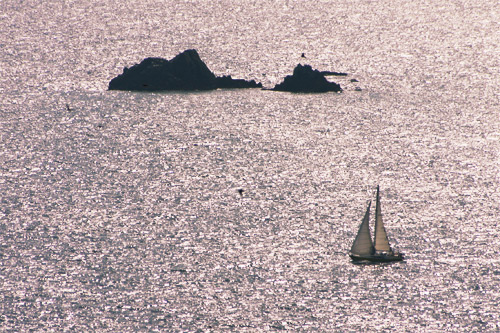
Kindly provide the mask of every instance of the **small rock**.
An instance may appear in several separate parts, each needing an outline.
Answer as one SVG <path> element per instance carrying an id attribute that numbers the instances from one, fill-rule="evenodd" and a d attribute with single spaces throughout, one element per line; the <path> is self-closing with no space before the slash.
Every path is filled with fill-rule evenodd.
<path id="1" fill-rule="evenodd" d="M 277 91 L 302 92 L 327 92 L 331 91 L 338 92 L 342 91 L 340 85 L 334 82 L 329 82 L 319 70 L 313 70 L 310 65 L 304 65 L 298 64 L 294 70 L 293 75 L 286 76 L 283 82 L 275 86 L 272 90 Z"/>

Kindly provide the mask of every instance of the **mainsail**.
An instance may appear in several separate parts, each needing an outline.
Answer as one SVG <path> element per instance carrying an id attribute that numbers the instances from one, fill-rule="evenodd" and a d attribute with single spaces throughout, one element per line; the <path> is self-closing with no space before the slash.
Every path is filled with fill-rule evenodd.
<path id="1" fill-rule="evenodd" d="M 383 224 L 382 218 L 380 201 L 379 192 L 379 186 L 377 186 L 376 207 L 375 229 L 374 236 L 374 247 L 376 251 L 381 251 L 390 252 L 392 251 L 388 240 L 386 231 Z"/>
<path id="2" fill-rule="evenodd" d="M 370 211 L 371 201 L 370 201 L 367 208 L 365 215 L 359 228 L 358 233 L 355 239 L 351 249 L 351 253 L 358 255 L 368 255 L 373 254 L 374 250 L 369 228 L 369 215 Z"/>

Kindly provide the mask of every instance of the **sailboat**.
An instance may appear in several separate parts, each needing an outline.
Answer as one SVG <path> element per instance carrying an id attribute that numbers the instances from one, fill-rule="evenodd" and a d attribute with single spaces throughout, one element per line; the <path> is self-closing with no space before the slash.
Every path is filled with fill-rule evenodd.
<path id="1" fill-rule="evenodd" d="M 377 186 L 376 202 L 375 225 L 374 239 L 372 240 L 369 227 L 369 220 L 371 201 L 369 201 L 368 206 L 351 249 L 350 256 L 353 261 L 359 261 L 364 260 L 374 262 L 384 262 L 401 261 L 405 258 L 402 252 L 392 251 L 382 219 L 379 191 L 379 186 Z"/>

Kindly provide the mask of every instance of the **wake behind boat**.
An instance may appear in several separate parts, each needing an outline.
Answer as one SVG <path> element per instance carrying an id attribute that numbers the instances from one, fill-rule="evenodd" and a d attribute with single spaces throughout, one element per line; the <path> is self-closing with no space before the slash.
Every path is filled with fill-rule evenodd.
<path id="1" fill-rule="evenodd" d="M 359 261 L 364 260 L 374 262 L 383 262 L 402 261 L 404 258 L 402 253 L 393 251 L 390 245 L 384 225 L 383 225 L 381 209 L 379 193 L 379 186 L 377 186 L 376 205 L 374 240 L 372 242 L 369 226 L 369 219 L 371 200 L 369 203 L 356 237 L 350 251 L 350 256 L 353 261 Z"/>

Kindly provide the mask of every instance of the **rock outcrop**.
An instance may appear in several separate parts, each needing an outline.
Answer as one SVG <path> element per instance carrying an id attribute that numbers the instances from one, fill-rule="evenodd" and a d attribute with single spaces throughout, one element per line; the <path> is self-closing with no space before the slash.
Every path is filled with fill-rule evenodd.
<path id="1" fill-rule="evenodd" d="M 348 76 L 348 73 L 341 72 L 327 71 L 321 71 L 320 73 L 325 76 Z"/>
<path id="2" fill-rule="evenodd" d="M 248 81 L 236 79 L 232 79 L 231 76 L 216 77 L 208 68 L 205 63 L 201 60 L 196 50 L 186 50 L 170 60 L 159 58 L 146 58 L 139 64 L 134 65 L 130 68 L 125 68 L 122 74 L 112 79 L 109 84 L 109 90 L 148 91 L 179 90 L 211 90 L 219 88 L 259 88 L 263 85 L 254 81 Z"/>
<path id="3" fill-rule="evenodd" d="M 229 76 L 216 77 L 216 82 L 217 88 L 262 88 L 262 84 L 261 83 L 257 83 L 253 80 L 248 81 L 241 79 L 233 79 L 230 74 Z"/>
<path id="4" fill-rule="evenodd" d="M 299 64 L 295 68 L 292 75 L 286 76 L 283 82 L 275 86 L 272 90 L 277 91 L 300 92 L 338 92 L 342 91 L 340 85 L 334 82 L 331 82 L 326 79 L 323 73 L 312 69 L 311 65 L 304 65 Z"/>

